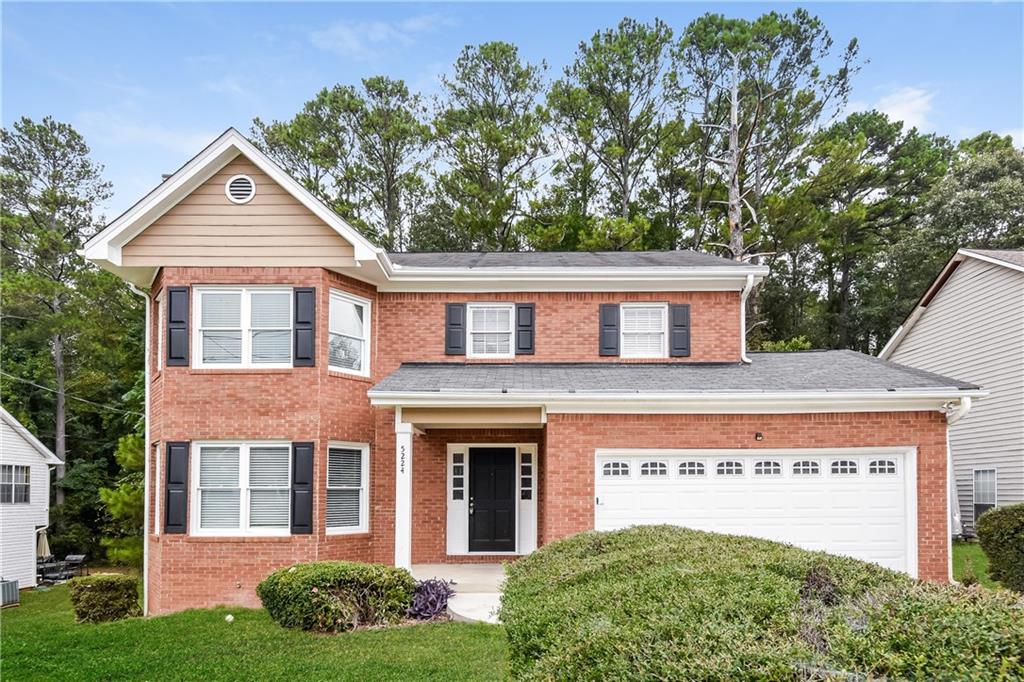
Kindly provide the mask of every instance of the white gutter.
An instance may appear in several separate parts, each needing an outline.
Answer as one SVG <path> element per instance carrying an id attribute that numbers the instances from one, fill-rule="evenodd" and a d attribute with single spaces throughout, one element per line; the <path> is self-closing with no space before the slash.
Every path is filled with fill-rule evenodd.
<path id="1" fill-rule="evenodd" d="M 150 366 L 151 342 L 151 305 L 150 296 L 129 282 L 129 289 L 145 299 L 145 335 L 144 380 L 145 384 L 144 401 L 144 508 L 143 531 L 143 616 L 148 615 L 148 569 L 149 537 L 150 485 Z"/>
<path id="2" fill-rule="evenodd" d="M 746 283 L 741 293 L 740 312 L 740 332 L 741 336 L 740 343 L 740 358 L 743 363 L 751 365 L 751 361 L 747 354 L 746 327 L 746 306 L 747 300 L 755 285 L 753 274 L 748 274 L 746 278 Z"/>
<path id="3" fill-rule="evenodd" d="M 972 406 L 972 399 L 969 395 L 961 398 L 957 406 L 948 410 L 946 415 L 947 419 L 946 444 L 947 452 L 947 501 L 949 512 L 947 516 L 948 527 L 947 532 L 950 544 L 948 548 L 948 578 L 950 582 L 956 583 L 953 574 L 953 556 L 952 538 L 963 534 L 962 520 L 960 516 L 959 505 L 956 489 L 955 473 L 949 433 L 949 428 L 967 415 Z"/>

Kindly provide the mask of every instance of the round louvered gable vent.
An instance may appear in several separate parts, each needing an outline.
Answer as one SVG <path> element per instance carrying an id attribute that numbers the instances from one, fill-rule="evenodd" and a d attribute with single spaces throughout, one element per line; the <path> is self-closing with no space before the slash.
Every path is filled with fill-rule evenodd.
<path id="1" fill-rule="evenodd" d="M 225 186 L 225 192 L 230 201 L 237 204 L 243 204 L 248 202 L 255 196 L 256 186 L 252 178 L 246 175 L 235 175 L 228 180 Z"/>

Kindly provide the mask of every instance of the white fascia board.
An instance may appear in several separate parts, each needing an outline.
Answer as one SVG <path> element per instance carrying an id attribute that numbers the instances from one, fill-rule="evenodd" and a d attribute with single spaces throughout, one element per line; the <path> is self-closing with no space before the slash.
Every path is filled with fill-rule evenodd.
<path id="1" fill-rule="evenodd" d="M 749 275 L 753 275 L 759 282 L 768 272 L 764 267 L 748 268 L 725 267 L 719 268 L 514 268 L 479 269 L 396 268 L 387 281 L 378 286 L 381 292 L 435 292 L 558 291 L 741 291 Z"/>
<path id="2" fill-rule="evenodd" d="M 592 394 L 511 392 L 507 393 L 473 392 L 459 393 L 451 392 L 405 393 L 369 391 L 372 406 L 402 406 L 461 407 L 482 406 L 509 407 L 542 406 L 547 414 L 560 413 L 685 413 L 708 414 L 731 413 L 798 413 L 896 411 L 942 411 L 951 402 L 967 397 L 982 397 L 988 394 L 980 390 L 939 389 L 922 391 L 881 391 L 845 392 L 809 391 L 746 393 L 660 393 Z"/>

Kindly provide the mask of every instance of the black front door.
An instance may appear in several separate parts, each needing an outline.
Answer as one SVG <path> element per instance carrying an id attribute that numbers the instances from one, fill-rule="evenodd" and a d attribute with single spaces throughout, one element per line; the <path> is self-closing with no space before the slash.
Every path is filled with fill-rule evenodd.
<path id="1" fill-rule="evenodd" d="M 515 448 L 471 448 L 469 455 L 469 550 L 475 552 L 515 552 L 515 518 L 516 514 L 515 483 Z"/>

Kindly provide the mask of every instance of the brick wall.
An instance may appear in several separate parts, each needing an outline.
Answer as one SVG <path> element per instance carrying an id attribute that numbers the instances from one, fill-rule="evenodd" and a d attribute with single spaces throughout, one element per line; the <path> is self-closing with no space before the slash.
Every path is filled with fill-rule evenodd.
<path id="1" fill-rule="evenodd" d="M 920 578 L 945 582 L 948 576 L 948 550 L 945 418 L 937 412 L 859 413 L 779 415 L 585 415 L 549 414 L 546 432 L 546 465 L 538 471 L 547 502 L 541 506 L 541 544 L 594 527 L 594 478 L 593 465 L 595 449 L 603 447 L 696 448 L 789 448 L 873 446 L 917 446 L 918 486 L 919 570 Z M 754 441 L 755 431 L 764 433 L 764 441 Z"/>

